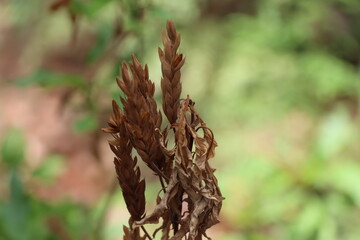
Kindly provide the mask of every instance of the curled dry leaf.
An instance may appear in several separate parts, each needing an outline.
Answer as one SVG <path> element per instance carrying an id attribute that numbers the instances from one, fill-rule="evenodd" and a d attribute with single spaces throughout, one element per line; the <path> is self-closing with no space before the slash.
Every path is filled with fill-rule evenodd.
<path id="1" fill-rule="evenodd" d="M 135 227 L 141 226 L 148 223 L 157 223 L 160 218 L 164 218 L 172 212 L 179 210 L 174 208 L 171 203 L 178 191 L 183 190 L 183 194 L 188 195 L 189 217 L 182 220 L 181 223 L 182 228 L 175 235 L 172 239 L 182 239 L 189 231 L 189 239 L 199 239 L 205 232 L 208 228 L 219 222 L 218 218 L 222 203 L 223 198 L 217 183 L 217 180 L 213 173 L 215 171 L 210 166 L 208 160 L 214 156 L 214 150 L 217 144 L 210 129 L 206 127 L 206 125 L 194 109 L 194 106 L 189 103 L 190 99 L 188 98 L 180 104 L 177 118 L 178 122 L 172 126 L 175 130 L 175 147 L 173 152 L 163 148 L 163 152 L 168 154 L 168 158 L 176 160 L 172 172 L 167 191 L 161 201 L 156 207 L 154 211 L 143 219 L 134 223 Z M 192 138 L 195 146 L 195 155 L 194 158 L 189 146 Z M 194 118 L 192 123 L 186 116 L 189 112 Z M 205 132 L 203 137 L 198 134 L 197 129 L 201 129 Z M 161 146 L 164 146 L 164 138 L 160 135 Z M 192 125 L 195 121 L 199 122 L 200 126 Z"/>

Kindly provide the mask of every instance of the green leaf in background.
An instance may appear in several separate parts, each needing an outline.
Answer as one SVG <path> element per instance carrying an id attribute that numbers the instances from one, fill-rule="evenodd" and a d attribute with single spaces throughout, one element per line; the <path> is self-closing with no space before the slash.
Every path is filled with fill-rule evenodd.
<path id="1" fill-rule="evenodd" d="M 47 224 L 50 219 L 54 219 L 60 223 L 64 224 L 65 231 L 68 231 L 72 239 L 80 239 L 88 231 L 89 223 L 88 218 L 85 213 L 83 206 L 68 202 L 62 202 L 54 204 L 49 204 L 35 198 L 24 191 L 24 187 L 19 174 L 15 170 L 11 174 L 9 181 L 9 199 L 4 202 L 0 201 L 0 240 L 25 240 L 36 239 L 57 240 L 61 239 L 56 232 L 54 232 L 49 229 Z M 83 226 L 86 222 L 87 226 Z"/>
<path id="2" fill-rule="evenodd" d="M 4 137 L 2 141 L 1 148 L 1 157 L 2 161 L 4 161 L 6 165 L 10 166 L 11 168 L 15 168 L 19 166 L 19 164 L 23 161 L 25 152 L 25 143 L 23 133 L 21 130 L 17 129 L 12 129 L 8 130 Z"/>
<path id="3" fill-rule="evenodd" d="M 2 228 L 4 229 L 6 234 L 12 239 L 17 240 L 24 240 L 29 239 L 29 233 L 27 227 L 27 223 L 29 216 L 30 210 L 27 197 L 23 189 L 23 184 L 17 172 L 13 171 L 11 174 L 9 185 L 10 193 L 10 201 L 4 204 L 1 212 L 0 213 L 0 219 L 4 219 Z M 21 231 L 18 230 L 21 229 Z"/>
<path id="4" fill-rule="evenodd" d="M 45 181 L 48 182 L 55 179 L 64 169 L 64 160 L 62 156 L 60 155 L 51 155 L 46 157 L 40 167 L 33 172 L 33 176 L 40 179 Z"/>
<path id="5" fill-rule="evenodd" d="M 327 172 L 328 178 L 328 182 L 337 189 L 349 195 L 359 207 L 360 205 L 360 167 L 358 163 L 350 161 L 344 161 L 339 164 L 332 164 Z"/>
<path id="6" fill-rule="evenodd" d="M 112 0 L 95 0 L 87 1 L 77 0 L 73 0 L 75 1 L 71 1 L 71 5 L 70 7 L 73 12 L 81 14 L 87 16 L 85 17 L 91 18 L 107 4 L 112 2 Z"/>
<path id="7" fill-rule="evenodd" d="M 99 124 L 97 119 L 96 116 L 89 114 L 87 114 L 76 120 L 73 126 L 73 130 L 77 133 L 85 133 L 93 131 L 98 128 L 98 124 Z"/>
<path id="8" fill-rule="evenodd" d="M 294 225 L 294 238 L 299 239 L 298 236 L 301 236 L 301 239 L 313 239 L 313 237 L 316 233 L 322 223 L 322 222 L 324 218 L 324 209 L 323 205 L 319 199 L 309 199 L 305 206 L 301 210 L 297 219 Z"/>
<path id="9" fill-rule="evenodd" d="M 97 34 L 97 41 L 95 45 L 88 53 L 87 59 L 89 62 L 93 62 L 99 58 L 108 46 L 111 39 L 113 35 L 114 30 L 112 25 L 108 23 L 103 23 L 99 29 L 100 29 Z"/>
<path id="10" fill-rule="evenodd" d="M 343 108 L 338 108 L 324 119 L 320 126 L 318 136 L 317 143 L 318 151 L 323 158 L 328 158 L 333 156 L 343 149 L 349 142 L 351 134 L 352 126 L 350 119 L 349 113 Z"/>
<path id="11" fill-rule="evenodd" d="M 75 87 L 80 89 L 84 89 L 88 86 L 87 85 L 84 80 L 80 76 L 64 74 L 59 74 L 52 71 L 42 69 L 35 72 L 29 76 L 24 78 L 18 79 L 17 84 L 24 87 L 34 84 L 37 84 L 44 87 L 52 87 L 52 88 L 64 86 L 70 86 Z"/>
<path id="12" fill-rule="evenodd" d="M 167 11 L 161 6 L 157 5 L 151 5 L 148 10 L 151 15 L 160 19 L 164 21 L 165 21 L 172 18 L 171 14 Z"/>
<path id="13" fill-rule="evenodd" d="M 13 171 L 11 175 L 10 184 L 10 198 L 12 202 L 23 202 L 24 200 L 24 195 L 23 184 L 17 172 L 15 171 Z"/>
<path id="14" fill-rule="evenodd" d="M 320 52 L 312 52 L 301 55 L 299 59 L 299 66 L 301 66 L 303 76 L 303 80 L 307 81 L 306 85 L 312 86 L 312 92 L 318 99 L 325 100 L 331 99 L 340 94 L 352 95 L 356 93 L 357 75 L 356 69 L 343 62 L 339 59 L 327 53 L 319 51 Z"/>
<path id="15" fill-rule="evenodd" d="M 329 217 L 327 218 L 325 218 L 323 223 L 320 227 L 317 240 L 337 240 L 337 226 L 336 222 L 333 218 Z"/>

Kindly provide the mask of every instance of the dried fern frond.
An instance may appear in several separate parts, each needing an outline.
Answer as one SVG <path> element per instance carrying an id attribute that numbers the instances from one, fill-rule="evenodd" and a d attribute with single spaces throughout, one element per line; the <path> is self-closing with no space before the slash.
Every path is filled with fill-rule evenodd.
<path id="1" fill-rule="evenodd" d="M 113 151 L 117 156 L 121 156 L 115 158 L 114 162 L 119 183 L 121 187 L 127 208 L 129 211 L 132 219 L 136 221 L 142 219 L 144 215 L 145 211 L 145 194 L 144 196 L 145 188 L 145 180 L 140 180 L 140 169 L 136 166 L 137 162 L 137 158 L 131 159 L 130 155 L 126 158 L 123 156 L 128 154 L 126 153 L 122 153 L 122 148 L 127 146 L 116 146 L 110 145 Z"/>
<path id="2" fill-rule="evenodd" d="M 132 144 L 143 161 L 159 176 L 166 176 L 164 172 L 166 168 L 165 158 L 161 151 L 159 144 L 154 134 L 156 128 L 160 128 L 162 120 L 161 113 L 157 111 L 157 106 L 154 97 L 154 83 L 149 80 L 148 69 L 146 64 L 144 69 L 134 55 L 132 55 L 132 61 L 130 64 L 130 68 L 124 61 L 122 64 L 122 79 L 117 78 L 118 85 L 125 94 L 127 98 L 121 98 L 121 101 L 124 107 L 124 113 L 126 117 L 125 122 L 125 126 Z"/>
<path id="3" fill-rule="evenodd" d="M 162 75 L 161 84 L 162 94 L 163 92 L 162 101 L 163 109 L 164 113 L 171 124 L 176 123 L 176 117 L 177 111 L 179 104 L 179 100 L 182 89 L 180 78 L 181 78 L 181 74 L 180 70 L 183 65 L 185 61 L 183 54 L 176 53 L 180 44 L 180 34 L 176 32 L 173 22 L 169 21 L 168 20 L 166 28 L 168 30 L 162 32 L 162 38 L 164 49 L 158 48 L 159 55 L 161 63 Z"/>
<path id="4" fill-rule="evenodd" d="M 109 142 L 110 147 L 115 155 L 114 162 L 117 176 L 127 208 L 131 216 L 129 221 L 130 225 L 130 229 L 127 235 L 131 236 L 131 238 L 124 237 L 124 239 L 141 239 L 140 234 L 138 229 L 132 229 L 131 226 L 134 221 L 141 220 L 145 215 L 145 180 L 140 180 L 140 170 L 137 166 L 137 157 L 133 158 L 131 155 L 132 149 L 132 145 L 125 127 L 125 117 L 120 110 L 119 107 L 115 101 L 112 102 L 113 109 L 113 113 L 112 117 L 108 123 L 109 127 L 102 130 L 112 134 L 114 139 Z"/>

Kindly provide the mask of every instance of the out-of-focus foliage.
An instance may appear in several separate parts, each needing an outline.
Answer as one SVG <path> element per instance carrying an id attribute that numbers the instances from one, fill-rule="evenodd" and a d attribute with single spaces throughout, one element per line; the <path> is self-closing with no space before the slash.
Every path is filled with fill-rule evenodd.
<path id="1" fill-rule="evenodd" d="M 4 136 L 3 141 L 1 147 L 1 158 L 4 163 L 8 168 L 13 169 L 18 167 L 21 163 L 24 158 L 24 140 L 21 131 L 14 129 L 10 129 Z"/>
<path id="2" fill-rule="evenodd" d="M 32 70 L 26 74 L 1 82 L 4 87 L 6 82 L 26 89 L 35 86 L 42 86 L 50 91 L 60 89 L 67 92 L 65 104 L 72 107 L 76 117 L 70 128 L 78 134 L 95 136 L 110 112 L 110 99 L 119 97 L 115 84 L 115 76 L 119 74 L 119 63 L 135 53 L 143 63 L 148 63 L 152 80 L 158 85 L 160 80 L 160 64 L 156 53 L 161 40 L 160 31 L 169 17 L 173 20 L 182 36 L 182 51 L 186 57 L 183 75 L 184 93 L 189 93 L 204 119 L 214 131 L 219 145 L 214 162 L 222 191 L 225 197 L 220 224 L 209 233 L 214 239 L 237 240 L 289 239 L 300 240 L 356 240 L 360 235 L 360 230 L 357 226 L 360 222 L 360 80 L 359 76 L 360 56 L 360 2 L 356 0 L 303 1 L 281 0 L 252 0 L 236 1 L 194 0 L 178 1 L 152 0 L 134 1 L 130 0 L 52 1 L 36 0 L 29 2 L 7 0 L 0 10 L 10 26 L 22 37 L 27 39 L 20 63 Z M 118 222 L 118 226 L 106 226 L 100 231 L 94 227 L 104 202 L 97 204 L 93 209 L 74 203 L 46 203 L 30 191 L 31 181 L 41 181 L 45 184 L 60 175 L 66 158 L 53 154 L 33 173 L 26 164 L 26 141 L 19 130 L 14 129 L 1 136 L 0 187 L 7 190 L 0 197 L 0 239 L 65 239 L 60 235 L 65 233 L 76 239 L 98 235 L 88 229 L 102 232 L 105 239 L 120 237 L 123 222 Z M 112 206 L 124 206 L 116 194 Z M 162 99 L 159 92 L 155 98 Z"/>
<path id="3" fill-rule="evenodd" d="M 35 239 L 67 239 L 69 233 L 73 237 L 79 238 L 86 235 L 85 222 L 84 207 L 73 203 L 63 203 L 52 205 L 44 202 L 31 195 L 27 190 L 24 184 L 24 167 L 21 163 L 24 159 L 24 152 L 25 146 L 21 131 L 12 128 L 4 137 L 1 147 L 2 151 L 0 167 L 3 172 L 5 169 L 5 174 L 1 175 L 2 184 L 7 184 L 7 191 L 0 199 L 0 240 L 14 239 L 18 240 Z M 35 177 L 45 176 L 52 177 L 55 170 L 49 168 L 50 164 L 56 159 L 48 159 L 49 161 L 45 163 L 33 172 Z M 46 173 L 43 172 L 47 169 Z"/>

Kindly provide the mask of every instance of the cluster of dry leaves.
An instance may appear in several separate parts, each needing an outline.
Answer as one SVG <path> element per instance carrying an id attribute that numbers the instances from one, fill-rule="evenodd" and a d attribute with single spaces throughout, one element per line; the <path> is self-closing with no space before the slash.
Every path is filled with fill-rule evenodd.
<path id="1" fill-rule="evenodd" d="M 184 56 L 177 52 L 180 42 L 180 36 L 172 22 L 168 20 L 166 32 L 164 30 L 162 37 L 164 49 L 158 49 L 162 67 L 161 87 L 163 96 L 162 101 L 163 112 L 171 125 L 161 131 L 162 115 L 157 109 L 157 105 L 154 99 L 154 83 L 150 81 L 147 66 L 143 67 L 134 55 L 130 64 L 122 63 L 122 79 L 117 78 L 118 85 L 126 96 L 120 99 L 123 106 L 122 110 L 115 101 L 112 102 L 113 113 L 108 123 L 109 127 L 102 130 L 113 135 L 113 139 L 109 141 L 111 149 L 116 156 L 114 162 L 119 182 L 130 216 L 129 227 L 124 226 L 124 240 L 153 239 L 158 231 L 162 231 L 162 240 L 170 239 L 174 240 L 181 239 L 198 240 L 207 235 L 206 230 L 218 222 L 218 218 L 223 199 L 213 170 L 207 161 L 214 156 L 214 150 L 217 145 L 212 132 L 206 125 L 195 110 L 194 103 L 190 98 L 180 99 L 181 89 L 181 75 L 180 70 L 184 63 Z M 139 157 L 159 178 L 162 188 L 163 195 L 157 197 L 157 204 L 153 212 L 146 214 L 145 209 L 145 179 L 141 180 L 140 170 L 137 165 L 138 159 L 131 154 L 134 148 Z M 161 226 L 151 236 L 145 228 L 145 224 L 159 223 L 161 219 Z M 174 134 L 175 146 L 169 150 L 168 144 L 169 130 Z"/>

